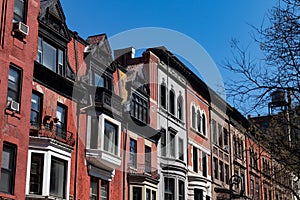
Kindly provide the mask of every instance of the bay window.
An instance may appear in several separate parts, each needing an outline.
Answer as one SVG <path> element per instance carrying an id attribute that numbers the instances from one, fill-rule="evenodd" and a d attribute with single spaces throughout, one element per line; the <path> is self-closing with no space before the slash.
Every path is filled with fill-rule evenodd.
<path id="1" fill-rule="evenodd" d="M 40 37 L 38 37 L 38 45 L 37 62 L 38 62 L 46 67 L 51 70 L 57 73 L 62 76 L 65 76 L 65 66 L 64 50 L 49 43 L 42 38 Z"/>
<path id="2" fill-rule="evenodd" d="M 52 157 L 51 160 L 50 182 L 50 195 L 59 197 L 64 198 L 66 194 L 66 177 L 67 171 L 66 173 L 67 167 L 67 162 L 61 159 L 54 157 Z"/>

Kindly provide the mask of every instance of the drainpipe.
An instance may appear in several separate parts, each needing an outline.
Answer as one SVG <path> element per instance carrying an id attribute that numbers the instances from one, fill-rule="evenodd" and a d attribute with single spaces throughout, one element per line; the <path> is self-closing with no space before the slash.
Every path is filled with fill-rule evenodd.
<path id="1" fill-rule="evenodd" d="M 128 127 L 128 122 L 126 122 L 126 131 L 123 133 L 125 133 L 124 140 L 123 149 L 124 147 L 123 156 L 123 193 L 122 197 L 123 195 L 123 200 L 125 200 L 125 193 L 126 189 L 125 186 L 126 170 L 126 149 L 127 143 Z"/>
<path id="2" fill-rule="evenodd" d="M 77 126 L 76 131 L 76 139 L 75 143 L 76 147 L 75 162 L 75 168 L 74 185 L 74 199 L 76 200 L 77 198 L 77 187 L 78 169 L 78 152 L 79 148 L 78 146 L 79 142 L 78 141 L 80 125 L 80 119 L 79 121 L 80 115 L 80 109 L 78 103 L 76 105 L 76 118 L 77 116 L 76 123 Z M 77 82 L 78 80 L 78 48 L 77 43 L 78 33 L 76 32 L 74 32 L 74 43 L 75 59 L 76 75 L 77 73 L 76 80 Z"/>

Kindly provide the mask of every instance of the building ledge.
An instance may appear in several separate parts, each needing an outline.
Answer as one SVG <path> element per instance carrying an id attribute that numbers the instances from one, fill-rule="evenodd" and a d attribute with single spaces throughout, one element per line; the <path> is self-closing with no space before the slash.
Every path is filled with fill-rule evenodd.
<path id="1" fill-rule="evenodd" d="M 86 149 L 86 160 L 94 166 L 110 171 L 112 171 L 121 166 L 121 157 L 119 157 L 108 152 L 102 150 L 94 149 Z"/>

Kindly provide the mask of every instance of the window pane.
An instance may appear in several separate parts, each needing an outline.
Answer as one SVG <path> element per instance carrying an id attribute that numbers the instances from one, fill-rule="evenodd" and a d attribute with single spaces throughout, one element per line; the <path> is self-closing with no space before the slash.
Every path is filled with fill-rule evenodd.
<path id="1" fill-rule="evenodd" d="M 43 62 L 42 64 L 51 70 L 55 72 L 56 72 L 56 67 L 57 59 L 56 57 L 57 53 L 57 49 L 52 46 L 44 41 L 43 42 Z"/>
<path id="2" fill-rule="evenodd" d="M 3 143 L 2 162 L 0 179 L 0 191 L 4 193 L 13 194 L 14 192 L 14 181 L 15 165 L 15 161 L 16 157 L 15 153 L 17 148 L 11 145 Z"/>
<path id="3" fill-rule="evenodd" d="M 100 75 L 96 73 L 94 73 L 94 85 L 98 87 L 104 87 L 104 78 Z"/>
<path id="4" fill-rule="evenodd" d="M 170 90 L 169 95 L 169 112 L 174 115 L 175 115 L 175 94 L 173 90 Z"/>
<path id="5" fill-rule="evenodd" d="M 202 114 L 202 131 L 205 136 L 206 134 L 206 118 L 204 114 Z"/>
<path id="6" fill-rule="evenodd" d="M 150 189 L 146 189 L 146 200 L 151 200 L 151 190 Z"/>
<path id="7" fill-rule="evenodd" d="M 98 118 L 94 117 L 92 117 L 91 122 L 91 129 L 90 144 L 90 148 L 93 149 L 98 149 L 98 128 L 99 124 L 98 122 Z"/>
<path id="8" fill-rule="evenodd" d="M 161 154 L 162 156 L 166 156 L 166 133 L 164 133 L 166 132 L 162 133 L 161 140 Z"/>
<path id="9" fill-rule="evenodd" d="M 66 137 L 65 130 L 66 132 L 66 107 L 63 106 L 58 104 L 57 107 L 56 113 L 56 117 L 58 120 L 56 124 L 56 132 L 57 136 L 61 137 L 65 139 Z"/>
<path id="10" fill-rule="evenodd" d="M 21 73 L 20 70 L 17 69 L 13 67 L 10 67 L 9 71 L 8 82 L 8 92 L 7 99 L 9 100 L 13 100 L 17 102 L 20 102 L 20 77 Z"/>
<path id="11" fill-rule="evenodd" d="M 15 0 L 14 3 L 14 22 L 18 22 L 19 21 L 23 22 L 24 21 L 23 17 L 24 19 L 24 0 Z"/>
<path id="12" fill-rule="evenodd" d="M 152 200 L 156 200 L 156 191 L 152 191 Z"/>
<path id="13" fill-rule="evenodd" d="M 194 200 L 203 200 L 203 190 L 198 189 L 194 189 Z"/>
<path id="14" fill-rule="evenodd" d="M 161 94 L 160 99 L 161 106 L 164 108 L 166 108 L 166 88 L 163 82 L 161 86 L 160 85 L 160 90 Z"/>
<path id="15" fill-rule="evenodd" d="M 202 152 L 202 166 L 203 176 L 206 177 L 207 177 L 207 158 L 206 153 Z"/>
<path id="16" fill-rule="evenodd" d="M 116 155 L 117 153 L 118 144 L 117 127 L 113 124 L 106 120 L 105 119 L 105 123 L 104 140 L 104 150 Z"/>
<path id="17" fill-rule="evenodd" d="M 185 193 L 184 192 L 185 188 L 184 183 L 183 181 L 179 181 L 179 189 L 178 187 L 179 193 L 179 200 L 184 200 L 185 198 L 184 199 Z"/>
<path id="18" fill-rule="evenodd" d="M 137 150 L 137 144 L 136 140 L 135 140 L 131 138 L 130 139 L 130 167 L 132 167 L 136 168 L 136 163 L 137 165 L 136 160 L 136 158 L 137 154 L 136 156 Z"/>
<path id="19" fill-rule="evenodd" d="M 41 96 L 38 95 L 33 92 L 32 94 L 31 105 L 31 110 L 30 121 L 31 125 L 37 125 L 39 124 L 41 119 L 40 120 L 41 116 L 40 117 L 41 109 Z"/>
<path id="20" fill-rule="evenodd" d="M 42 194 L 43 175 L 43 171 L 44 155 L 42 154 L 36 153 L 32 153 L 31 160 L 30 179 L 30 193 L 38 194 Z"/>
<path id="21" fill-rule="evenodd" d="M 179 148 L 179 153 L 178 151 L 179 155 L 179 159 L 183 161 L 184 159 L 184 155 L 183 151 L 184 151 L 183 141 L 180 137 L 179 140 L 179 146 L 178 144 Z"/>
<path id="22" fill-rule="evenodd" d="M 174 179 L 170 178 L 166 178 L 164 179 L 165 189 L 165 200 L 174 200 L 175 197 L 174 192 L 175 187 L 174 183 Z"/>
<path id="23" fill-rule="evenodd" d="M 133 195 L 133 200 L 141 200 L 142 198 L 142 188 L 140 187 L 133 187 L 133 192 L 132 197 Z"/>
<path id="24" fill-rule="evenodd" d="M 171 133 L 170 134 L 170 155 L 171 157 L 175 157 L 175 135 Z"/>
<path id="25" fill-rule="evenodd" d="M 145 146 L 145 170 L 147 173 L 151 173 L 151 148 L 147 146 Z"/>
<path id="26" fill-rule="evenodd" d="M 107 200 L 108 198 L 108 182 L 104 180 L 101 180 L 101 193 L 100 191 L 101 195 L 100 200 Z"/>
<path id="27" fill-rule="evenodd" d="M 53 157 L 52 157 L 51 161 L 51 165 L 50 184 L 50 193 L 51 195 L 63 198 L 65 197 L 66 181 L 66 174 L 67 162 L 57 158 Z"/>
<path id="28" fill-rule="evenodd" d="M 92 177 L 90 179 L 90 200 L 98 200 L 98 181 L 100 180 L 96 179 L 98 178 Z"/>
<path id="29" fill-rule="evenodd" d="M 193 170 L 194 172 L 198 172 L 198 149 L 195 147 L 193 147 Z"/>

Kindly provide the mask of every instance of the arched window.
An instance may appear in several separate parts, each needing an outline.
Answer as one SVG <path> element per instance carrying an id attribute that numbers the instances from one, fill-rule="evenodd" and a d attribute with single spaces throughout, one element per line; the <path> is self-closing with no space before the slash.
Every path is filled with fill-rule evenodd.
<path id="1" fill-rule="evenodd" d="M 191 118 L 192 124 L 192 128 L 195 128 L 195 122 L 196 114 L 194 105 L 192 105 L 192 114 Z"/>
<path id="2" fill-rule="evenodd" d="M 199 109 L 197 112 L 197 131 L 200 132 L 201 130 L 201 115 Z"/>
<path id="3" fill-rule="evenodd" d="M 166 86 L 164 80 L 163 81 L 160 86 L 160 104 L 162 108 L 166 109 Z"/>
<path id="4" fill-rule="evenodd" d="M 181 95 L 180 94 L 177 100 L 177 109 L 178 107 L 177 111 L 177 115 L 178 119 L 183 120 L 183 99 Z"/>
<path id="5" fill-rule="evenodd" d="M 169 92 L 169 112 L 174 115 L 175 115 L 175 93 L 173 89 L 172 88 Z"/>
<path id="6" fill-rule="evenodd" d="M 206 118 L 204 112 L 202 115 L 202 131 L 205 136 L 206 134 Z"/>

